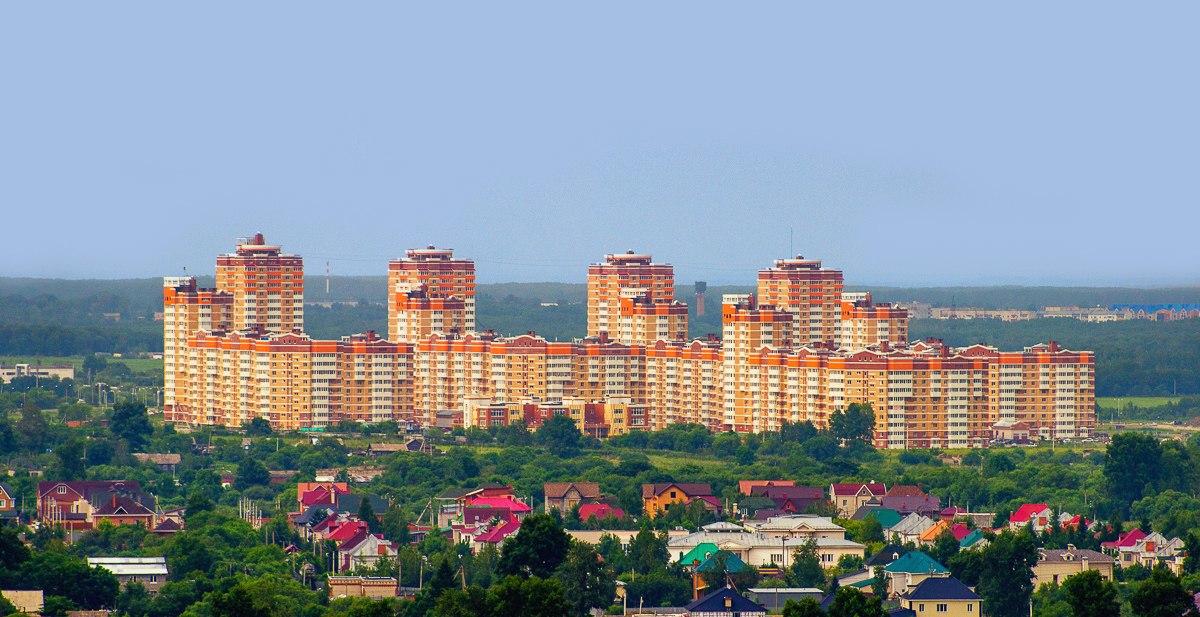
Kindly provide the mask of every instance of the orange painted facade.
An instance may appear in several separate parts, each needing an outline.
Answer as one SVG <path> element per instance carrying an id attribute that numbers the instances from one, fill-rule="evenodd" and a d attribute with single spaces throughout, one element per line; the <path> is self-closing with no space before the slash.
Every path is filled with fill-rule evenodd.
<path id="1" fill-rule="evenodd" d="M 865 299 L 856 301 L 845 301 L 841 302 L 839 337 L 838 342 L 842 348 L 853 349 L 862 349 L 879 346 L 898 348 L 908 345 L 908 313 L 906 309 L 887 303 L 874 304 L 869 294 L 865 294 Z"/>
<path id="2" fill-rule="evenodd" d="M 588 338 L 596 338 L 605 332 L 610 338 L 626 344 L 633 344 L 634 330 L 659 332 L 660 321 L 669 341 L 686 337 L 686 304 L 684 308 L 682 325 L 677 316 L 660 319 L 653 308 L 643 308 L 635 321 L 633 303 L 629 304 L 626 333 L 622 333 L 622 300 L 636 298 L 643 307 L 669 306 L 675 303 L 674 274 L 672 265 L 653 263 L 652 256 L 631 252 L 606 255 L 604 263 L 589 265 L 587 277 Z M 634 321 L 641 322 L 635 327 Z"/>
<path id="3" fill-rule="evenodd" d="M 797 319 L 793 323 L 793 346 L 797 347 L 807 343 L 836 341 L 839 329 L 839 320 L 844 283 L 842 270 L 824 269 L 820 260 L 809 260 L 799 256 L 795 259 L 776 260 L 773 268 L 759 270 L 756 295 L 761 304 L 774 306 L 783 311 L 797 314 Z"/>
<path id="4" fill-rule="evenodd" d="M 218 256 L 216 270 L 216 289 L 230 293 L 233 297 L 233 314 L 232 329 L 239 330 L 261 327 L 268 331 L 285 332 L 303 328 L 303 294 L 304 290 L 303 261 L 300 256 L 284 254 L 279 246 L 267 244 L 262 233 L 240 241 L 234 253 Z"/>
<path id="5" fill-rule="evenodd" d="M 452 333 L 465 334 L 475 331 L 475 269 L 473 261 L 453 258 L 453 249 L 440 249 L 430 246 L 424 249 L 409 249 L 403 259 L 392 260 L 388 265 L 389 340 L 416 343 L 435 333 Z"/>
<path id="6" fill-rule="evenodd" d="M 389 341 L 369 332 L 332 341 L 313 340 L 302 332 L 302 310 L 284 311 L 284 298 L 301 301 L 303 274 L 298 257 L 285 255 L 259 235 L 239 245 L 237 254 L 218 257 L 218 288 L 198 289 L 193 278 L 168 277 L 164 282 L 165 411 L 168 421 L 237 427 L 264 417 L 278 430 L 319 429 L 342 421 L 487 426 L 518 421 L 534 425 L 558 413 L 575 419 L 588 434 L 600 437 L 691 422 L 716 431 L 760 432 L 778 430 L 784 422 L 809 422 L 825 428 L 832 414 L 852 403 L 870 403 L 876 415 L 875 445 L 890 448 L 967 447 L 985 445 L 998 421 L 1026 423 L 1038 438 L 1086 438 L 1094 429 L 1094 354 L 1064 350 L 1052 343 L 1009 353 L 982 346 L 952 349 L 934 341 L 907 343 L 907 311 L 884 303 L 873 304 L 868 293 L 843 294 L 841 271 L 823 269 L 816 260 L 781 260 L 759 274 L 758 293 L 724 296 L 722 337 L 687 341 L 687 306 L 674 301 L 674 269 L 637 254 L 612 255 L 588 270 L 589 337 L 566 342 L 549 341 L 532 333 L 508 337 L 474 330 L 474 265 L 443 249 L 410 250 L 405 259 L 389 262 Z"/>

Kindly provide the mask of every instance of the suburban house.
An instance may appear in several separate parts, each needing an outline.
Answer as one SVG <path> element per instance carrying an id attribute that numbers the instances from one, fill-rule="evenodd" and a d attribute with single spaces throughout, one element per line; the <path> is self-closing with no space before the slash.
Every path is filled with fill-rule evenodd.
<path id="1" fill-rule="evenodd" d="M 839 518 L 849 518 L 861 507 L 873 499 L 881 499 L 887 492 L 886 486 L 881 483 L 836 483 L 830 485 L 829 497 L 837 511 Z"/>
<path id="2" fill-rule="evenodd" d="M 117 579 L 122 589 L 132 582 L 137 582 L 143 585 L 150 595 L 156 595 L 160 587 L 167 582 L 169 575 L 165 557 L 88 557 L 87 562 L 89 567 L 98 567 L 110 571 Z"/>
<path id="3" fill-rule="evenodd" d="M 330 599 L 350 597 L 364 597 L 375 599 L 398 597 L 399 593 L 398 579 L 388 577 L 334 576 L 329 576 L 327 582 Z"/>
<path id="4" fill-rule="evenodd" d="M 930 578 L 942 578 L 949 577 L 949 570 L 925 553 L 918 551 L 910 551 L 883 568 L 884 573 L 889 579 L 889 595 L 899 597 L 913 590 L 922 582 Z"/>
<path id="5" fill-rule="evenodd" d="M 1038 563 L 1033 569 L 1033 580 L 1035 588 L 1044 583 L 1060 583 L 1071 576 L 1087 570 L 1097 570 L 1105 580 L 1113 580 L 1114 574 L 1115 559 L 1108 555 L 1095 551 L 1084 549 L 1076 549 L 1074 545 L 1068 545 L 1068 549 L 1038 549 Z"/>
<path id="6" fill-rule="evenodd" d="M 657 484 L 642 484 L 643 509 L 646 516 L 651 519 L 671 505 L 677 503 L 689 504 L 695 501 L 702 501 L 706 510 L 718 513 L 722 510 L 720 500 L 713 496 L 710 485 L 706 483 L 657 483 Z"/>
<path id="7" fill-rule="evenodd" d="M 1022 529 L 1031 524 L 1035 533 L 1040 533 L 1050 526 L 1052 512 L 1050 508 L 1047 504 L 1023 504 L 1009 517 L 1008 528 L 1015 531 Z"/>
<path id="8" fill-rule="evenodd" d="M 771 500 L 779 514 L 791 514 L 808 512 L 813 506 L 822 506 L 829 503 L 824 494 L 823 489 L 817 487 L 799 486 L 760 486 L 752 488 L 752 495 L 765 498 Z"/>
<path id="9" fill-rule="evenodd" d="M 909 542 L 919 543 L 922 534 L 936 524 L 932 518 L 915 513 L 911 513 L 892 526 L 884 529 L 885 535 L 891 542 L 902 544 Z"/>
<path id="10" fill-rule="evenodd" d="M 181 455 L 177 453 L 135 453 L 132 455 L 139 463 L 149 463 L 154 465 L 164 472 L 174 474 L 177 467 L 181 462 Z"/>
<path id="11" fill-rule="evenodd" d="M 298 482 L 297 487 L 298 512 L 302 513 L 314 505 L 332 505 L 336 503 L 336 496 L 342 494 L 348 494 L 350 490 L 347 482 Z"/>
<path id="12" fill-rule="evenodd" d="M 556 508 L 561 514 L 565 515 L 578 505 L 598 502 L 600 498 L 600 492 L 598 483 L 592 482 L 569 482 L 565 483 L 544 483 L 545 512 L 549 513 Z"/>
<path id="13" fill-rule="evenodd" d="M 0 524 L 18 521 L 19 517 L 19 509 L 18 509 L 14 491 L 8 486 L 4 484 L 0 484 Z"/>
<path id="14" fill-rule="evenodd" d="M 1117 541 L 1103 543 L 1102 547 L 1105 552 L 1115 556 L 1117 561 L 1123 567 L 1138 564 L 1151 568 L 1163 562 L 1178 575 L 1182 567 L 1182 559 L 1184 555 L 1183 542 L 1180 538 L 1168 539 L 1157 532 L 1145 533 L 1138 528 L 1121 535 Z"/>
<path id="15" fill-rule="evenodd" d="M 739 594 L 728 587 L 723 587 L 685 606 L 683 615 L 691 617 L 765 617 L 766 609 Z"/>
<path id="16" fill-rule="evenodd" d="M 795 486 L 795 481 L 791 480 L 742 480 L 738 482 L 739 486 L 739 492 L 747 496 L 754 495 L 753 490 L 760 487 L 783 486 Z"/>
<path id="17" fill-rule="evenodd" d="M 338 545 L 337 550 L 338 555 L 337 572 L 343 572 L 374 567 L 380 559 L 394 559 L 398 554 L 398 547 L 394 544 L 387 541 L 382 535 L 369 533 L 367 529 L 361 528 L 352 536 Z"/>
<path id="18" fill-rule="evenodd" d="M 899 596 L 901 606 L 913 612 L 915 616 L 932 615 L 951 617 L 978 617 L 981 613 L 981 598 L 963 583 L 952 577 L 932 577 L 925 579 L 910 591 Z"/>
<path id="19" fill-rule="evenodd" d="M 141 524 L 151 530 L 154 526 L 154 498 L 140 491 L 140 485 L 135 481 L 83 481 L 79 482 L 42 482 L 38 484 L 38 496 L 37 505 L 38 517 L 43 523 L 60 526 L 67 531 L 83 531 L 95 528 L 101 521 L 106 520 L 115 525 L 128 524 Z"/>

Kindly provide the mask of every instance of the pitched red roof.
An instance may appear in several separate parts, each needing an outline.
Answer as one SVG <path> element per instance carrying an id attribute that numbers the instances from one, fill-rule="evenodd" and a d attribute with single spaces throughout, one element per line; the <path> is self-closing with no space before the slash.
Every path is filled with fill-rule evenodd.
<path id="1" fill-rule="evenodd" d="M 625 512 L 622 509 L 611 506 L 608 504 L 598 503 L 596 504 L 585 504 L 580 506 L 579 511 L 580 520 L 586 521 L 593 517 L 601 519 L 610 517 L 621 518 L 625 516 Z"/>
<path id="2" fill-rule="evenodd" d="M 1024 524 L 1029 522 L 1032 516 L 1048 509 L 1048 504 L 1023 504 L 1009 517 L 1009 523 Z"/>
<path id="3" fill-rule="evenodd" d="M 488 507 L 496 509 L 505 509 L 514 513 L 531 512 L 532 508 L 526 504 L 509 497 L 480 497 L 470 500 L 467 506 L 482 507 Z"/>
<path id="4" fill-rule="evenodd" d="M 873 495 L 881 496 L 887 493 L 886 485 L 879 483 L 836 483 L 832 485 L 834 493 L 841 495 L 846 495 L 857 494 L 864 486 Z"/>
<path id="5" fill-rule="evenodd" d="M 518 532 L 520 527 L 520 523 L 516 521 L 508 521 L 476 537 L 474 541 L 497 544 L 501 542 L 506 538 Z"/>
<path id="6" fill-rule="evenodd" d="M 345 521 L 330 532 L 325 538 L 337 542 L 343 541 L 351 537 L 360 531 L 367 530 L 367 523 L 360 521 Z"/>
<path id="7" fill-rule="evenodd" d="M 895 485 L 887 491 L 886 496 L 891 497 L 923 497 L 927 494 L 918 486 L 912 485 Z"/>
<path id="8" fill-rule="evenodd" d="M 1102 547 L 1107 548 L 1118 548 L 1135 546 L 1137 542 L 1148 535 L 1139 528 L 1135 528 L 1129 532 L 1120 535 L 1118 540 L 1102 543 Z"/>

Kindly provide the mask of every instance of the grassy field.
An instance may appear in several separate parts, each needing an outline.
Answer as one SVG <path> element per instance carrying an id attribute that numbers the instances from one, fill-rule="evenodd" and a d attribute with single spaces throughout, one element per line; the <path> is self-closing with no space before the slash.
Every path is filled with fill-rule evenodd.
<path id="1" fill-rule="evenodd" d="M 40 361 L 41 365 L 72 365 L 77 372 L 82 370 L 84 356 L 46 356 L 38 357 L 28 356 L 24 357 L 12 356 L 0 356 L 0 365 L 7 366 L 24 363 L 31 364 L 36 364 Z M 107 357 L 108 362 L 122 362 L 134 371 L 161 371 L 163 367 L 163 360 L 148 358 L 119 358 Z"/>
<path id="2" fill-rule="evenodd" d="M 1147 408 L 1158 407 L 1172 403 L 1177 403 L 1180 397 L 1123 397 L 1119 398 L 1105 397 L 1098 397 L 1096 401 L 1101 410 L 1114 410 L 1118 408 L 1118 404 L 1122 408 L 1134 406 L 1142 408 Z"/>

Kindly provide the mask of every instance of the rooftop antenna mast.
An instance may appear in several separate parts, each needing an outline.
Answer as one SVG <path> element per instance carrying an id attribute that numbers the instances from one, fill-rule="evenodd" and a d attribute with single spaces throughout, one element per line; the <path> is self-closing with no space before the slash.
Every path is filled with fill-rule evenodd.
<path id="1" fill-rule="evenodd" d="M 794 252 L 794 227 L 789 226 L 789 247 L 788 258 L 792 257 L 795 253 Z"/>
<path id="2" fill-rule="evenodd" d="M 330 261 L 327 261 L 326 264 L 326 295 L 328 296 L 330 293 Z"/>

